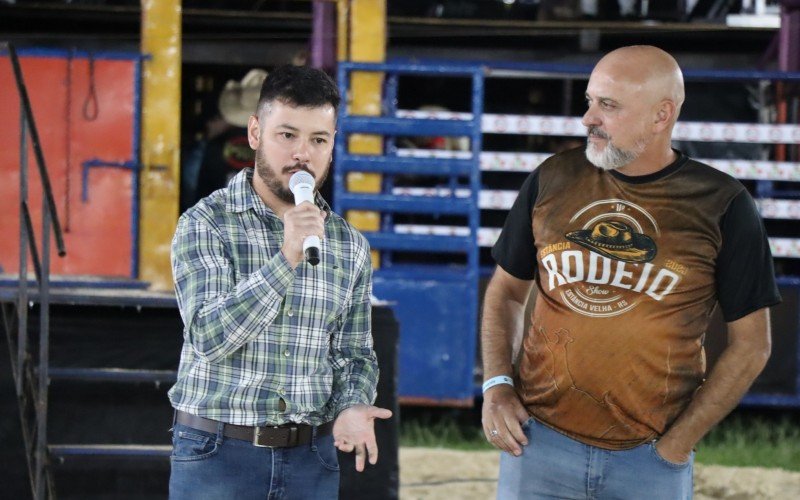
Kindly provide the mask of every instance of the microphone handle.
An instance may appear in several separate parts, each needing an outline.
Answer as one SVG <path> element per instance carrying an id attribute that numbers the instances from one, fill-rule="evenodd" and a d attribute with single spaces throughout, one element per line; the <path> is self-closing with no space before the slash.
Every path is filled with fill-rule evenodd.
<path id="1" fill-rule="evenodd" d="M 306 237 L 303 243 L 303 248 L 305 257 L 307 262 L 313 266 L 316 266 L 320 261 L 320 249 L 321 243 L 319 237 L 315 235 Z"/>

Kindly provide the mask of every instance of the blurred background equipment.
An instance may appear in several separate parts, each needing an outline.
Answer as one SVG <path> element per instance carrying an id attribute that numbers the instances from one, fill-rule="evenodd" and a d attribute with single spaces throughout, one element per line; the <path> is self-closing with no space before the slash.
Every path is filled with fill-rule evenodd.
<path id="1" fill-rule="evenodd" d="M 254 151 L 250 148 L 247 138 L 247 125 L 250 116 L 254 114 L 258 101 L 261 86 L 268 73 L 260 69 L 252 69 L 240 80 L 228 80 L 215 101 L 216 92 L 198 102 L 200 107 L 198 119 L 204 126 L 193 138 L 184 145 L 181 170 L 181 212 L 193 205 L 216 190 L 226 186 L 229 181 L 240 169 L 254 165 Z"/>

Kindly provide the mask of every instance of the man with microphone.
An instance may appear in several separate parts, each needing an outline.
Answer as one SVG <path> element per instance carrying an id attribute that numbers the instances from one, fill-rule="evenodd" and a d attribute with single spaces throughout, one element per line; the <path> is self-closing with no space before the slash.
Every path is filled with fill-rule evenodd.
<path id="1" fill-rule="evenodd" d="M 333 81 L 322 71 L 306 67 L 286 66 L 272 71 L 263 83 L 257 108 L 248 123 L 248 141 L 255 154 L 255 168 L 244 169 L 226 186 L 201 201 L 181 216 L 172 245 L 172 264 L 179 307 L 185 326 L 178 380 L 168 394 L 176 412 L 169 497 L 174 499 L 233 498 L 336 498 L 340 473 L 335 449 L 356 453 L 356 470 L 377 462 L 378 452 L 373 427 L 374 418 L 390 418 L 391 411 L 373 406 L 379 372 L 370 334 L 371 261 L 367 240 L 332 210 L 317 192 L 327 176 L 332 158 L 339 94 Z"/>

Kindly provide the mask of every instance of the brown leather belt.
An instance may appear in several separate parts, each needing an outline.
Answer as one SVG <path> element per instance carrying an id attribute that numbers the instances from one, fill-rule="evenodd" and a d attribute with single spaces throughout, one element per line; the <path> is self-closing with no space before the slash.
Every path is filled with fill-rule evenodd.
<path id="1" fill-rule="evenodd" d="M 253 446 L 274 448 L 285 447 L 292 447 L 306 444 L 311 442 L 314 426 L 303 424 L 285 424 L 278 426 L 266 426 L 260 427 L 236 425 L 224 423 L 223 436 L 252 442 Z M 176 414 L 176 422 L 202 431 L 214 433 L 218 432 L 219 421 L 214 420 L 194 415 L 178 410 Z M 316 427 L 317 436 L 324 436 L 332 433 L 333 421 Z"/>

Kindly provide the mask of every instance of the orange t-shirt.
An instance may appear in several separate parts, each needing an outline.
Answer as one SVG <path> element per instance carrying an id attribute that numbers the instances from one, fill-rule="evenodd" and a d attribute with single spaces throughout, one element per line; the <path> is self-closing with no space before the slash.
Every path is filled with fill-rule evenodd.
<path id="1" fill-rule="evenodd" d="M 586 160 L 581 148 L 550 157 L 528 178 L 492 253 L 499 265 L 519 279 L 535 279 L 538 293 L 520 361 L 517 390 L 532 417 L 582 442 L 609 449 L 628 449 L 663 433 L 682 412 L 703 380 L 705 369 L 703 338 L 714 306 L 719 299 L 726 320 L 731 321 L 780 300 L 774 280 L 771 257 L 763 225 L 744 186 L 730 176 L 680 155 L 677 161 L 654 174 L 634 178 L 596 168 Z"/>

